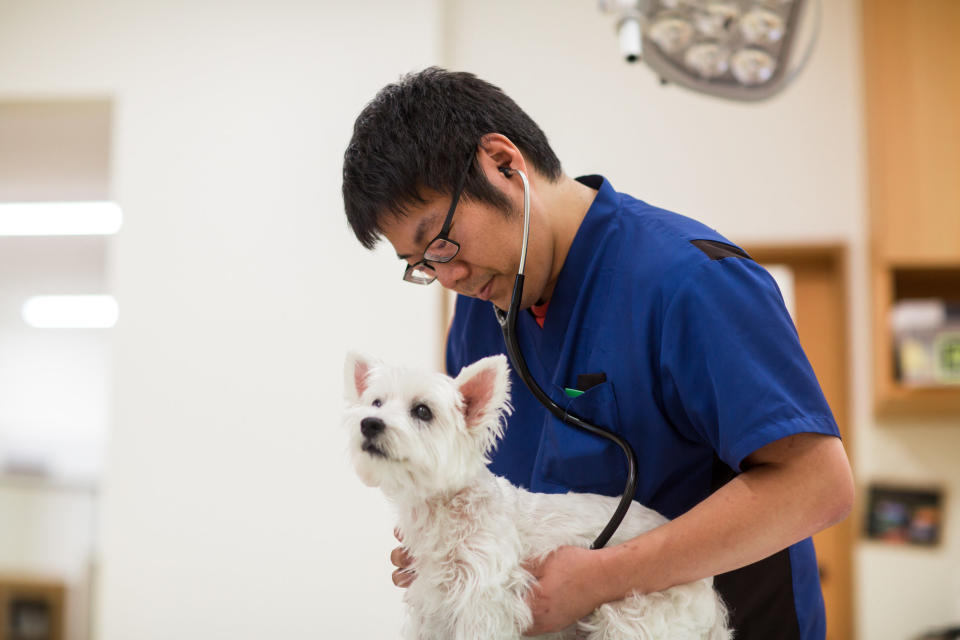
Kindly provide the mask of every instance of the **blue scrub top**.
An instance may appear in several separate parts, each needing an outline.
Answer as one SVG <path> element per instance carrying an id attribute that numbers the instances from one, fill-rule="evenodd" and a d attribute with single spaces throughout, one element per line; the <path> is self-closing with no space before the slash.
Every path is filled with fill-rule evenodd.
<path id="1" fill-rule="evenodd" d="M 777 285 L 769 274 L 732 243 L 701 223 L 621 194 L 599 175 L 577 178 L 598 192 L 576 235 L 558 279 L 542 329 L 528 311 L 518 315 L 518 338 L 531 372 L 554 401 L 591 422 L 624 436 L 637 453 L 639 482 L 636 500 L 674 519 L 715 491 L 718 477 L 738 472 L 743 458 L 765 445 L 795 433 L 810 432 L 839 436 L 838 428 L 806 357 Z M 616 496 L 623 492 L 627 467 L 617 446 L 563 424 L 538 403 L 515 373 L 511 373 L 514 411 L 490 466 L 493 472 L 535 492 L 584 491 Z M 717 584 L 732 610 L 737 637 L 821 639 L 826 635 L 823 604 L 812 541 L 808 539 L 761 563 L 717 578 Z M 452 375 L 479 358 L 506 351 L 491 304 L 459 295 L 447 346 L 447 369 Z M 571 399 L 563 389 L 585 389 L 584 395 Z"/>

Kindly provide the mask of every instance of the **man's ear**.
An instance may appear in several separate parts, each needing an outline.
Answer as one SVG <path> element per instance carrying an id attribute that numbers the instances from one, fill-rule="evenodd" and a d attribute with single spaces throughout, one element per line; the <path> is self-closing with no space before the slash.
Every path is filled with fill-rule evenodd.
<path id="1" fill-rule="evenodd" d="M 509 397 L 509 377 L 506 357 L 501 354 L 482 359 L 462 369 L 455 382 L 457 388 L 463 398 L 464 406 L 463 412 L 468 430 L 473 430 L 477 427 L 484 426 L 490 431 L 491 446 L 502 433 L 502 415 L 510 413 Z"/>
<path id="2" fill-rule="evenodd" d="M 507 167 L 521 170 L 529 176 L 529 172 L 523 156 L 518 147 L 507 137 L 498 133 L 490 133 L 483 136 L 479 144 L 478 162 L 481 169 L 486 175 L 488 180 L 502 189 L 503 185 L 498 181 L 506 178 L 498 172 L 500 167 Z"/>
<path id="3" fill-rule="evenodd" d="M 348 402 L 357 402 L 369 384 L 368 377 L 370 371 L 374 365 L 374 361 L 370 358 L 364 355 L 354 351 L 350 351 L 347 355 L 344 368 L 344 395 Z"/>

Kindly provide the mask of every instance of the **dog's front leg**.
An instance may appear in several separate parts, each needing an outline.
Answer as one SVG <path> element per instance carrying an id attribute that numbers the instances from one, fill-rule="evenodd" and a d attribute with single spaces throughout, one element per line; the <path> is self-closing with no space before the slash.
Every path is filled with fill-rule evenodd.
<path id="1" fill-rule="evenodd" d="M 495 640 L 519 640 L 521 636 L 521 629 L 516 620 L 509 615 L 502 606 L 487 607 L 480 603 L 475 603 L 469 609 L 456 616 L 454 623 L 454 640 L 474 640 L 481 638 Z"/>
<path id="2" fill-rule="evenodd" d="M 420 640 L 425 637 L 425 629 L 424 620 L 414 611 L 408 610 L 404 620 L 401 631 L 401 637 L 405 640 Z"/>
<path id="3" fill-rule="evenodd" d="M 436 581 L 434 589 L 427 586 L 421 575 L 411 587 L 411 591 L 423 580 L 420 591 L 408 594 L 409 614 L 404 636 L 405 640 L 520 640 L 522 631 L 533 622 L 529 609 L 518 595 L 510 593 L 502 587 L 478 589 L 476 583 L 461 583 L 457 580 Z"/>
<path id="4" fill-rule="evenodd" d="M 486 593 L 478 593 L 470 599 L 471 605 L 460 612 L 456 617 L 453 637 L 457 640 L 476 640 L 480 638 L 496 640 L 521 640 L 523 630 L 529 628 L 533 621 L 529 607 L 520 593 L 499 587 Z M 577 627 L 573 625 L 564 631 L 535 636 L 536 640 L 571 640 L 576 637 Z"/>

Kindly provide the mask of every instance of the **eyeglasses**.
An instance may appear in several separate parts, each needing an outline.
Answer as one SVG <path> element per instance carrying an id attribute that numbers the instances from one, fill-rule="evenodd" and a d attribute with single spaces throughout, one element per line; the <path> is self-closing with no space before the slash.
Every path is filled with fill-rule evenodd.
<path id="1" fill-rule="evenodd" d="M 427 262 L 445 263 L 449 262 L 457 256 L 460 250 L 460 245 L 447 236 L 452 222 L 452 218 L 457 206 L 474 158 L 472 154 L 460 178 L 443 225 L 439 233 L 428 244 L 423 254 L 423 259 L 415 264 L 406 266 L 403 277 L 404 280 L 415 284 L 427 285 L 433 282 L 437 276 L 436 270 Z"/>

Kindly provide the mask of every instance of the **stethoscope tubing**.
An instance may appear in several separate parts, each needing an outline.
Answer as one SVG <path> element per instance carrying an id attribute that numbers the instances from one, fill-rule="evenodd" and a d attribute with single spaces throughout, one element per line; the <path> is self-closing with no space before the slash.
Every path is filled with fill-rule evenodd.
<path id="1" fill-rule="evenodd" d="M 565 424 L 613 442 L 622 450 L 627 461 L 627 477 L 625 488 L 614 514 L 590 548 L 597 549 L 604 547 L 620 525 L 636 493 L 638 481 L 636 455 L 629 443 L 617 434 L 593 424 L 560 406 L 543 391 L 528 368 L 520 348 L 517 333 L 517 320 L 523 292 L 524 272 L 529 232 L 530 215 L 529 182 L 523 171 L 503 167 L 499 169 L 508 179 L 513 172 L 520 176 L 524 187 L 524 208 L 523 241 L 521 251 L 521 259 L 513 290 L 509 307 L 506 313 L 494 306 L 494 310 L 503 332 L 508 357 L 518 375 L 537 400 L 553 415 Z"/>

